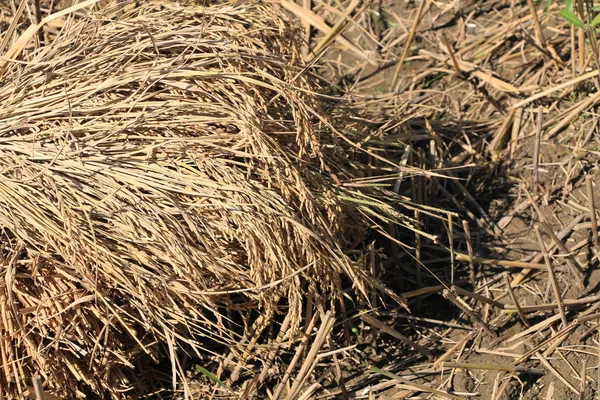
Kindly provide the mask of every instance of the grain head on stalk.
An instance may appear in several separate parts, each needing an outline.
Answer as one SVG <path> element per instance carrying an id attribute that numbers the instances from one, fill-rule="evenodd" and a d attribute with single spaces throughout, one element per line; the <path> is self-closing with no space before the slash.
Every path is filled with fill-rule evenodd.
<path id="1" fill-rule="evenodd" d="M 360 175 L 358 149 L 353 145 L 368 133 L 356 120 L 335 116 L 335 103 L 320 94 L 319 81 L 306 70 L 299 54 L 299 35 L 288 18 L 276 6 L 260 2 L 198 6 L 148 2 L 123 12 L 122 5 L 61 17 L 60 31 L 43 45 L 28 48 L 38 34 L 17 29 L 3 50 L 12 56 L 0 60 L 0 268 L 0 381 L 3 395 L 18 397 L 27 391 L 33 375 L 41 375 L 49 391 L 69 397 L 89 393 L 128 397 L 149 392 L 166 379 L 178 389 L 185 387 L 185 358 L 218 362 L 228 355 L 234 366 L 265 358 L 264 347 L 249 348 L 248 342 L 261 343 L 262 333 L 277 320 L 285 320 L 285 337 L 294 341 L 301 332 L 307 290 L 317 294 L 323 307 L 333 307 L 345 281 L 359 297 L 378 286 L 349 254 L 367 233 L 377 215 L 399 216 L 375 198 L 375 188 L 357 186 L 347 190 L 343 183 Z M 170 360 L 166 369 L 155 366 Z M 18 43 L 28 33 L 31 41 Z"/>

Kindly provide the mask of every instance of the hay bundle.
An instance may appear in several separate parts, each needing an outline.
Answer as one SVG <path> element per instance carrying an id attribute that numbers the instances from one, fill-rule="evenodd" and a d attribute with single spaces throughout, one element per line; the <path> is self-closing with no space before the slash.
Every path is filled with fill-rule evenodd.
<path id="1" fill-rule="evenodd" d="M 147 4 L 115 19 L 105 14 L 86 17 L 63 30 L 56 40 L 26 56 L 26 62 L 2 63 L 0 79 L 0 211 L 1 242 L 0 326 L 1 382 L 4 396 L 24 392 L 33 374 L 41 374 L 51 389 L 70 397 L 77 391 L 128 397 L 149 390 L 155 378 L 149 364 L 171 358 L 174 380 L 184 379 L 179 351 L 198 358 L 228 350 L 239 360 L 240 341 L 258 337 L 276 315 L 286 315 L 290 340 L 298 332 L 307 287 L 333 302 L 342 277 L 349 277 L 360 293 L 366 291 L 370 280 L 347 255 L 352 243 L 359 243 L 366 231 L 365 203 L 356 202 L 335 182 L 356 176 L 355 165 L 347 158 L 350 146 L 335 133 L 334 123 L 325 116 L 315 81 L 305 74 L 298 55 L 297 34 L 290 22 L 270 5 L 249 2 L 238 6 L 216 5 L 205 7 Z M 345 120 L 345 133 L 360 135 L 359 128 Z M 258 353 L 244 356 L 245 361 L 262 355 Z"/>

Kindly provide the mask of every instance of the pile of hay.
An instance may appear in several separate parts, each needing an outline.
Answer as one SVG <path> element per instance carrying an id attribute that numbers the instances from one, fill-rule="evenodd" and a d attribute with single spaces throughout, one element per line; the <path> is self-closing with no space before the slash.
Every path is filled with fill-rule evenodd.
<path id="1" fill-rule="evenodd" d="M 273 5 L 253 1 L 238 5 L 185 6 L 148 2 L 115 18 L 112 12 L 95 13 L 68 24 L 51 43 L 25 53 L 27 41 L 14 40 L 8 50 L 15 61 L 0 60 L 0 223 L 1 235 L 0 332 L 0 385 L 3 396 L 22 396 L 36 373 L 42 376 L 48 391 L 70 398 L 79 393 L 128 397 L 148 392 L 158 380 L 155 365 L 171 359 L 165 374 L 176 383 L 186 378 L 182 357 L 217 360 L 228 353 L 234 364 L 265 358 L 263 347 L 242 355 L 249 342 L 259 342 L 265 328 L 284 326 L 286 340 L 297 340 L 303 324 L 307 290 L 327 309 L 334 307 L 343 280 L 351 282 L 355 292 L 364 296 L 377 285 L 348 254 L 365 238 L 376 213 L 393 211 L 366 197 L 377 195 L 376 189 L 357 185 L 348 190 L 343 183 L 361 175 L 360 153 L 352 143 L 369 134 L 359 122 L 334 116 L 333 105 L 318 93 L 318 81 L 307 73 L 299 55 L 299 35 L 285 15 Z M 33 39 L 36 31 L 24 31 Z"/>

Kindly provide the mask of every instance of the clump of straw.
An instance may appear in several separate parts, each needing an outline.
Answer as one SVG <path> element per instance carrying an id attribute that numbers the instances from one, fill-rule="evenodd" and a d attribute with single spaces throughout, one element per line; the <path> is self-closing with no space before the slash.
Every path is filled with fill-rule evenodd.
<path id="1" fill-rule="evenodd" d="M 115 18 L 108 11 L 69 21 L 52 42 L 25 53 L 27 42 L 12 41 L 12 56 L 26 62 L 0 61 L 0 213 L 2 278 L 0 285 L 0 383 L 4 395 L 24 394 L 34 375 L 40 374 L 50 390 L 69 397 L 78 392 L 130 397 L 151 389 L 156 376 L 151 366 L 169 358 L 171 363 L 166 373 L 176 383 L 186 378 L 181 356 L 200 358 L 220 357 L 226 349 L 239 363 L 264 356 L 262 350 L 241 354 L 249 341 L 256 341 L 277 316 L 287 315 L 287 337 L 293 340 L 300 331 L 307 290 L 320 295 L 325 307 L 332 307 L 343 279 L 349 279 L 358 293 L 366 294 L 374 283 L 348 255 L 352 243 L 360 243 L 379 203 L 366 197 L 370 188 L 343 189 L 342 183 L 357 176 L 361 170 L 349 156 L 353 141 L 362 134 L 356 123 L 327 117 L 328 105 L 300 59 L 299 36 L 292 23 L 273 6 L 255 1 L 237 5 L 183 6 L 146 3 Z M 34 37 L 36 30 L 22 33 Z"/>

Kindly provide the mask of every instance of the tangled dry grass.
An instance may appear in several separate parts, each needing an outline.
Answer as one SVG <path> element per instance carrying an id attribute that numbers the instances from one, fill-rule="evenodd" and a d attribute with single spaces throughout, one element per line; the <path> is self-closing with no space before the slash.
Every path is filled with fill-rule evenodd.
<path id="1" fill-rule="evenodd" d="M 88 394 L 128 397 L 160 389 L 165 379 L 189 395 L 185 372 L 187 359 L 221 366 L 221 373 L 236 375 L 252 361 L 273 362 L 273 353 L 262 345 L 265 329 L 273 330 L 280 341 L 295 342 L 304 325 L 340 305 L 340 294 L 348 282 L 364 301 L 374 289 L 386 290 L 362 268 L 359 257 L 349 257 L 377 222 L 402 221 L 399 198 L 384 205 L 385 190 L 368 182 L 359 143 L 371 132 L 362 119 L 338 115 L 339 100 L 328 97 L 300 59 L 298 31 L 276 6 L 255 2 L 236 5 L 184 6 L 149 2 L 131 10 L 113 5 L 74 19 L 54 19 L 61 28 L 44 46 L 31 46 L 40 28 L 7 30 L 0 67 L 0 225 L 2 232 L 0 303 L 0 379 L 3 396 L 20 396 L 28 391 L 33 375 L 41 374 L 49 391 L 65 397 Z M 389 163 L 389 176 L 380 179 L 397 179 L 398 171 Z M 168 359 L 167 369 L 153 368 Z"/>

